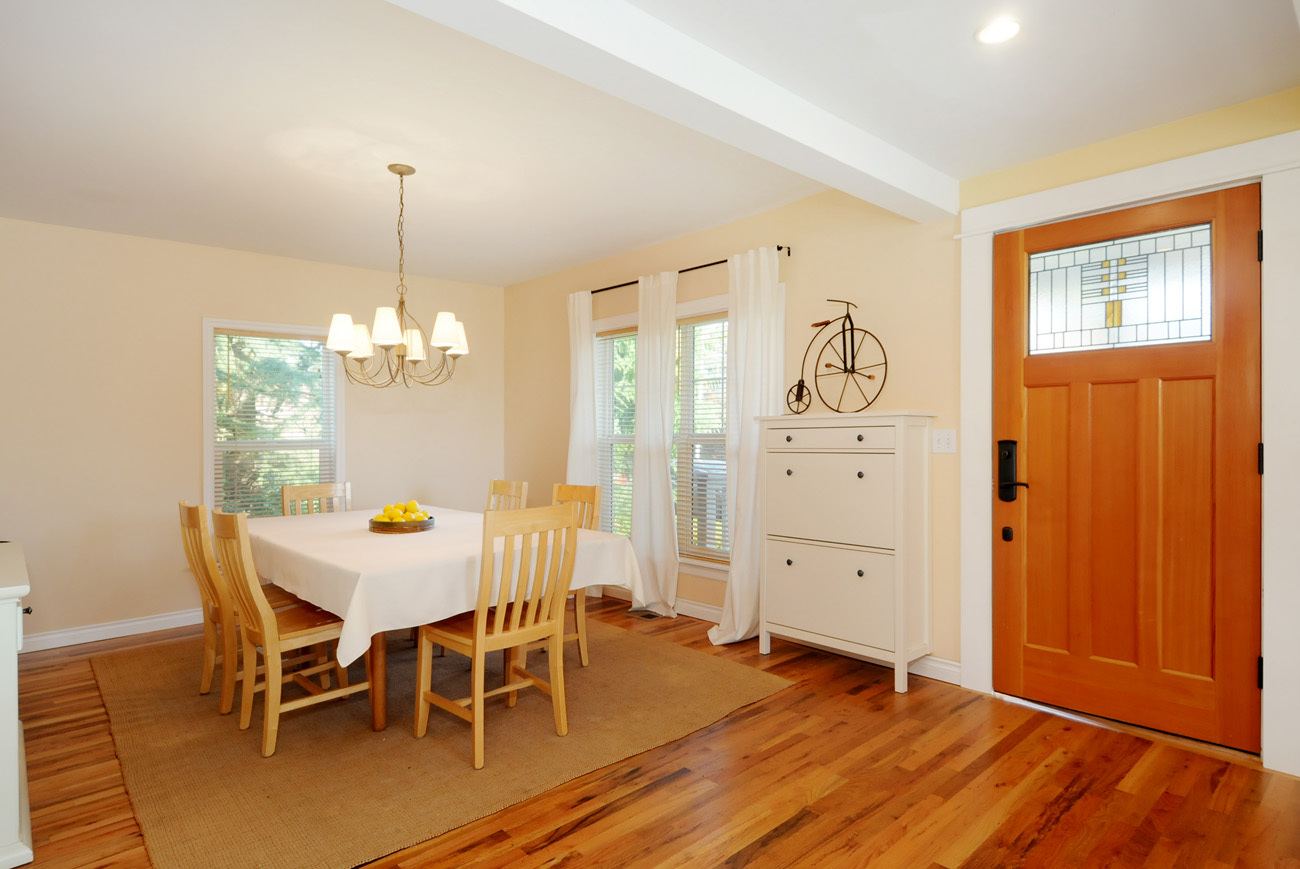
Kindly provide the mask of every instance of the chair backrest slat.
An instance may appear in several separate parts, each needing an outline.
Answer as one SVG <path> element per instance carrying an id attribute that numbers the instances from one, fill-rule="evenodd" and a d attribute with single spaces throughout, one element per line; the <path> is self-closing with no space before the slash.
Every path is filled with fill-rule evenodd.
<path id="1" fill-rule="evenodd" d="M 183 545 L 190 568 L 196 579 L 206 610 L 205 617 L 212 616 L 219 618 L 230 611 L 231 599 L 227 584 L 216 562 L 209 527 L 208 511 L 205 505 L 191 505 L 182 500 L 179 504 L 180 523 Z"/>
<path id="2" fill-rule="evenodd" d="M 351 509 L 351 499 L 350 482 L 339 482 L 302 485 L 282 485 L 282 515 L 297 515 L 326 512 L 341 512 Z"/>
<path id="3" fill-rule="evenodd" d="M 579 527 L 591 530 L 597 529 L 600 521 L 601 503 L 601 490 L 599 486 L 593 485 L 589 486 L 557 483 L 553 488 L 552 504 L 575 503 L 579 504 Z"/>
<path id="4" fill-rule="evenodd" d="M 502 635 L 552 622 L 561 618 L 572 575 L 577 539 L 577 508 L 573 503 L 527 509 L 489 511 L 485 513 L 479 603 L 476 617 L 486 636 Z M 497 575 L 499 579 L 498 594 L 493 598 L 491 590 Z"/>
<path id="5" fill-rule="evenodd" d="M 486 510 L 508 510 L 521 509 L 527 507 L 527 491 L 528 485 L 526 481 L 520 481 L 498 480 L 494 479 L 490 483 L 488 500 Z"/>
<path id="6" fill-rule="evenodd" d="M 264 643 L 269 631 L 275 631 L 276 620 L 261 585 L 253 560 L 247 529 L 247 513 L 234 514 L 212 511 L 212 519 L 215 548 L 240 614 L 241 629 L 257 643 Z"/>

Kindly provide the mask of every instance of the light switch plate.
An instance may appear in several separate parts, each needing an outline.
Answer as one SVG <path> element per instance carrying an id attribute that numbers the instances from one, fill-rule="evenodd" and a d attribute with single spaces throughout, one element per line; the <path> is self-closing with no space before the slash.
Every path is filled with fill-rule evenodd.
<path id="1" fill-rule="evenodd" d="M 932 429 L 932 453 L 956 453 L 956 429 Z"/>

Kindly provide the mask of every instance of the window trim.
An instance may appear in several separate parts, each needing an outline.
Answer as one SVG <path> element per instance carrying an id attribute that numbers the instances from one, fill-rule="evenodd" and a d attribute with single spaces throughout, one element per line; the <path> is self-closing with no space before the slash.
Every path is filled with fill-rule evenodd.
<path id="1" fill-rule="evenodd" d="M 215 367 L 213 361 L 215 349 L 215 332 L 219 330 L 287 338 L 307 338 L 325 340 L 328 330 L 323 327 L 279 323 L 213 318 L 204 317 L 202 321 L 202 390 L 203 412 L 202 443 L 202 503 L 215 509 L 214 452 L 215 447 L 214 432 L 216 421 L 215 396 Z M 335 354 L 334 403 L 335 414 L 334 429 L 335 474 L 337 480 L 346 480 L 344 401 L 346 379 L 339 360 Z"/>

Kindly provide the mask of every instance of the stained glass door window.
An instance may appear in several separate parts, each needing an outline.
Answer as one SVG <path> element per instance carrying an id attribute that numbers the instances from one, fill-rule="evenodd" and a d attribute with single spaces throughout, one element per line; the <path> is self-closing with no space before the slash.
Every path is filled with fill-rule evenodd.
<path id="1" fill-rule="evenodd" d="M 1030 355 L 1038 354 L 1211 340 L 1212 335 L 1211 226 L 1207 223 L 1029 255 L 1028 337 Z"/>

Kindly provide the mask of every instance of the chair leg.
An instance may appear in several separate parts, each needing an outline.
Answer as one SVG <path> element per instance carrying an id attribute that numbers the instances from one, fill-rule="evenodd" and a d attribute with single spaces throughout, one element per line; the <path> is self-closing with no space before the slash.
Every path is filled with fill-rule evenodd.
<path id="1" fill-rule="evenodd" d="M 588 641 L 586 615 L 586 589 L 578 589 L 574 595 L 574 612 L 581 666 L 585 667 L 589 665 Z"/>
<path id="2" fill-rule="evenodd" d="M 430 702 L 425 698 L 425 692 L 429 690 L 431 681 L 432 655 L 432 643 L 423 637 L 421 632 L 418 642 L 414 733 L 417 738 L 425 735 L 427 728 Z"/>
<path id="3" fill-rule="evenodd" d="M 526 662 L 527 651 L 525 647 L 520 646 L 503 649 L 503 675 L 502 686 L 508 685 L 512 681 L 516 668 L 524 666 L 521 662 Z M 512 691 L 506 693 L 508 709 L 516 706 L 518 691 Z"/>
<path id="4" fill-rule="evenodd" d="M 278 650 L 265 656 L 265 679 L 266 677 L 264 720 L 262 743 L 262 755 L 269 758 L 275 751 L 278 732 L 282 687 L 282 657 Z"/>
<path id="5" fill-rule="evenodd" d="M 329 648 L 327 643 L 323 642 L 315 645 L 316 661 L 317 665 L 329 663 Z M 318 679 L 322 688 L 328 690 L 330 687 L 330 678 L 328 670 L 324 670 L 319 675 Z"/>
<path id="6" fill-rule="evenodd" d="M 334 653 L 335 669 L 340 687 L 348 687 L 349 683 L 349 678 L 346 667 L 338 660 L 337 651 L 337 641 L 334 642 Z"/>
<path id="7" fill-rule="evenodd" d="M 217 628 L 215 624 L 205 618 L 204 625 L 204 643 L 200 690 L 201 696 L 210 693 L 217 655 Z"/>
<path id="8" fill-rule="evenodd" d="M 551 686 L 551 696 L 555 720 L 557 736 L 566 736 L 568 731 L 564 681 L 563 658 L 563 628 L 562 623 L 551 638 L 548 646 L 549 670 Z"/>
<path id="9" fill-rule="evenodd" d="M 243 643 L 243 674 L 241 696 L 241 707 L 239 729 L 246 730 L 250 726 L 254 695 L 256 690 L 257 646 L 245 635 Z"/>
<path id="10" fill-rule="evenodd" d="M 222 662 L 222 671 L 221 694 L 219 709 L 220 714 L 229 714 L 233 707 L 235 686 L 238 676 L 240 667 L 237 632 L 232 619 L 230 624 L 221 626 Z"/>
<path id="11" fill-rule="evenodd" d="M 481 649 L 474 649 L 472 660 L 471 706 L 472 716 L 471 722 L 473 741 L 473 767 L 480 770 L 484 764 L 484 746 L 485 664 L 485 655 Z"/>

